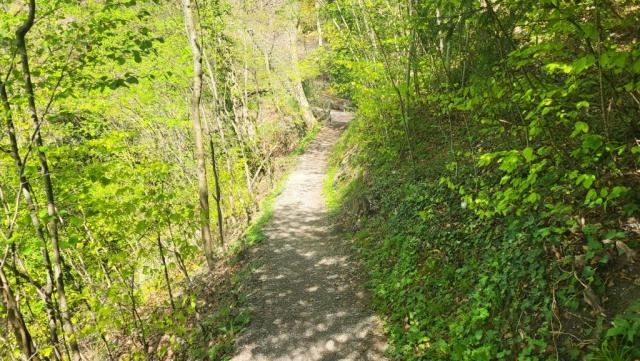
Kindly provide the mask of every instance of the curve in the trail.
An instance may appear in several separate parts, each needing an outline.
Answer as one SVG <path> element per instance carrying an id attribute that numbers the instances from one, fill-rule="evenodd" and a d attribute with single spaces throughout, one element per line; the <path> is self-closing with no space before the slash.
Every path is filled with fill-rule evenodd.
<path id="1" fill-rule="evenodd" d="M 247 297 L 253 316 L 248 331 L 238 340 L 233 361 L 254 361 L 373 360 L 386 360 L 383 354 L 386 346 L 379 319 L 368 308 L 368 297 L 362 283 L 362 272 L 352 252 L 350 244 L 332 229 L 321 190 L 327 163 L 328 152 L 339 136 L 341 126 L 351 119 L 350 113 L 332 111 L 332 126 L 323 128 L 301 157 L 274 206 L 274 216 L 264 230 L 269 239 L 251 251 L 258 265 L 251 281 L 252 293 Z"/>

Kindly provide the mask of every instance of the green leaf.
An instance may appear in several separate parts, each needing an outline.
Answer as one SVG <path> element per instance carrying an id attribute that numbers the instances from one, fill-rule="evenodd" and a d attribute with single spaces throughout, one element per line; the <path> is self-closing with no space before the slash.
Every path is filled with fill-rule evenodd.
<path id="1" fill-rule="evenodd" d="M 625 194 L 629 191 L 629 188 L 624 186 L 615 186 L 611 191 L 608 196 L 608 200 L 612 200 L 616 199 Z"/>
<path id="2" fill-rule="evenodd" d="M 581 133 L 588 133 L 589 131 L 589 126 L 587 123 L 580 121 L 579 121 L 574 124 L 574 129 L 571 135 L 571 137 L 574 137 Z"/>
<path id="3" fill-rule="evenodd" d="M 585 189 L 589 189 L 594 182 L 596 178 L 595 175 L 591 174 L 581 174 L 581 175 L 577 177 L 575 184 L 578 185 L 583 185 Z"/>
<path id="4" fill-rule="evenodd" d="M 583 148 L 587 150 L 596 150 L 602 146 L 603 142 L 602 137 L 598 135 L 594 135 L 590 134 L 590 135 L 585 136 L 583 140 L 582 147 Z"/>
<path id="5" fill-rule="evenodd" d="M 586 196 L 585 200 L 585 204 L 589 204 L 594 200 L 597 198 L 598 194 L 596 190 L 594 189 L 590 189 Z"/>
<path id="6" fill-rule="evenodd" d="M 494 156 L 494 154 L 490 153 L 486 153 L 481 155 L 479 160 L 478 162 L 478 166 L 483 167 L 488 165 L 491 163 Z"/>
<path id="7" fill-rule="evenodd" d="M 595 180 L 595 175 L 587 174 L 586 173 L 584 178 L 582 184 L 586 189 L 589 189 L 594 182 Z"/>
<path id="8" fill-rule="evenodd" d="M 595 57 L 592 55 L 587 55 L 575 61 L 572 65 L 573 69 L 573 73 L 578 74 L 582 72 L 595 64 Z"/>
<path id="9" fill-rule="evenodd" d="M 516 170 L 521 162 L 519 156 L 518 158 L 517 153 L 510 153 L 504 157 L 499 160 L 500 164 L 499 169 L 505 172 L 510 173 Z"/>
<path id="10" fill-rule="evenodd" d="M 576 107 L 578 110 L 583 109 L 588 109 L 590 105 L 591 104 L 587 101 L 581 101 L 577 103 L 576 102 Z"/>
<path id="11" fill-rule="evenodd" d="M 524 157 L 527 162 L 531 162 L 533 160 L 534 156 L 534 150 L 530 147 L 526 147 L 522 152 L 523 157 Z"/>
<path id="12" fill-rule="evenodd" d="M 531 193 L 525 198 L 524 202 L 527 203 L 534 204 L 538 202 L 541 198 L 540 194 L 535 192 Z"/>
<path id="13" fill-rule="evenodd" d="M 613 337 L 625 334 L 629 328 L 630 324 L 627 320 L 619 316 L 613 321 L 613 327 L 608 330 L 606 334 L 606 337 Z"/>
<path id="14" fill-rule="evenodd" d="M 558 63 L 550 63 L 545 66 L 546 70 L 551 74 L 555 73 L 556 71 L 560 71 L 566 74 L 568 74 L 572 72 L 573 71 L 573 67 L 572 66 L 568 64 Z"/>
<path id="15" fill-rule="evenodd" d="M 49 357 L 52 353 L 53 351 L 53 347 L 51 346 L 46 346 L 40 349 L 40 354 L 45 357 Z"/>

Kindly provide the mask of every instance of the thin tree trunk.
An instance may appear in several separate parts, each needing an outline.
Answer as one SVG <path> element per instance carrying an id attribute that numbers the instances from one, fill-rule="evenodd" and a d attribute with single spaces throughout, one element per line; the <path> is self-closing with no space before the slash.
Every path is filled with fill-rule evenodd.
<path id="1" fill-rule="evenodd" d="M 220 176 L 218 173 L 218 166 L 216 158 L 216 151 L 213 142 L 213 135 L 211 132 L 204 108 L 201 108 L 202 114 L 204 118 L 204 131 L 207 135 L 209 142 L 209 149 L 211 153 L 211 166 L 213 173 L 213 181 L 215 188 L 215 192 L 213 195 L 213 199 L 216 203 L 216 218 L 218 222 L 218 234 L 220 237 L 220 245 L 223 249 L 225 245 L 224 228 L 224 214 L 222 211 L 222 192 L 220 186 Z M 212 116 L 216 117 L 219 115 L 215 114 Z"/>
<path id="2" fill-rule="evenodd" d="M 13 159 L 20 183 L 21 191 L 26 202 L 30 215 L 31 222 L 38 238 L 42 245 L 40 250 L 43 257 L 45 272 L 46 270 L 46 285 L 42 290 L 41 294 L 45 305 L 45 310 L 48 318 L 49 340 L 55 349 L 54 355 L 58 360 L 60 357 L 60 351 L 58 347 L 59 340 L 57 332 L 57 320 L 52 299 L 54 289 L 53 274 L 47 243 L 42 226 L 39 219 L 36 205 L 32 197 L 32 188 L 24 173 L 25 166 L 20 155 L 15 128 L 11 114 L 11 108 L 5 86 L 0 80 L 0 95 L 6 114 L 6 123 L 7 133 L 10 143 L 10 152 Z"/>
<path id="3" fill-rule="evenodd" d="M 7 313 L 7 320 L 12 329 L 17 342 L 21 351 L 24 360 L 40 361 L 40 359 L 35 348 L 31 335 L 26 325 L 18 304 L 11 289 L 3 269 L 4 265 L 0 265 L 0 287 L 2 291 L 3 300 Z"/>
<path id="4" fill-rule="evenodd" d="M 233 101 L 233 114 L 231 118 L 231 124 L 233 128 L 237 138 L 239 147 L 244 161 L 244 166 L 247 191 L 253 200 L 253 186 L 251 182 L 251 173 L 248 166 L 248 157 L 245 149 L 247 142 L 237 124 L 238 115 L 236 110 L 238 106 L 237 103 L 239 102 L 234 97 Z"/>
<path id="5" fill-rule="evenodd" d="M 31 76 L 25 38 L 34 23 L 35 18 L 36 6 L 35 0 L 30 0 L 28 18 L 16 31 L 16 45 L 20 55 L 23 77 L 25 85 L 25 90 L 28 100 L 28 107 L 34 127 L 35 142 L 40 165 L 47 202 L 47 211 L 49 219 L 48 226 L 49 234 L 52 246 L 53 256 L 53 265 L 54 277 L 62 321 L 64 331 L 68 339 L 71 350 L 73 360 L 77 360 L 82 359 L 77 341 L 67 302 L 63 276 L 63 257 L 59 246 L 58 219 L 56 212 L 54 193 L 49 167 L 45 153 L 42 151 L 43 145 L 40 129 L 41 125 L 38 116 L 35 101 L 35 96 Z"/>
<path id="6" fill-rule="evenodd" d="M 178 266 L 183 274 L 187 280 L 188 283 L 191 283 L 191 280 L 181 254 L 175 241 L 175 239 L 173 233 L 171 222 L 171 220 L 167 217 L 169 232 L 169 234 L 173 248 L 172 252 L 173 252 L 177 262 Z"/>
<path id="7" fill-rule="evenodd" d="M 216 204 L 216 209 L 217 213 L 216 215 L 221 248 L 225 248 L 225 242 L 223 222 L 224 221 L 223 212 L 221 192 L 220 182 L 217 164 L 215 149 L 213 141 L 213 136 L 210 130 L 209 122 L 206 118 L 206 114 L 203 106 L 201 109 L 204 119 L 204 130 L 208 137 L 208 141 L 210 149 L 211 156 L 212 170 L 214 178 L 215 193 L 214 193 L 213 197 Z M 214 116 L 218 116 L 215 113 Z"/>
<path id="8" fill-rule="evenodd" d="M 217 218 L 219 234 L 221 246 L 224 248 L 225 246 L 225 241 L 223 225 L 224 220 L 223 215 L 221 193 L 220 183 L 215 150 L 211 134 L 209 138 L 209 143 L 210 147 L 212 168 L 215 182 L 215 192 L 214 199 L 216 203 L 217 211 Z"/>
<path id="9" fill-rule="evenodd" d="M 164 274 L 172 310 L 175 314 L 176 309 L 170 280 L 167 266 L 162 243 L 161 238 L 160 231 L 157 234 L 157 243 L 161 260 L 163 266 Z"/>
<path id="10" fill-rule="evenodd" d="M 315 0 L 316 16 L 316 22 L 318 37 L 318 46 L 321 47 L 324 45 L 322 26 L 322 23 L 320 15 L 321 7 L 322 7 L 321 0 Z"/>
<path id="11" fill-rule="evenodd" d="M 122 283 L 126 289 L 127 295 L 129 297 L 131 304 L 131 314 L 133 318 L 134 324 L 137 327 L 140 334 L 138 339 L 142 347 L 144 352 L 148 355 L 149 349 L 149 344 L 147 340 L 146 332 L 143 321 L 138 311 L 138 307 L 136 299 L 135 290 L 135 276 L 136 270 L 134 269 L 130 271 L 131 277 L 130 281 L 126 278 L 118 267 L 114 267 L 114 269 L 118 275 Z"/>
<path id="12" fill-rule="evenodd" d="M 249 116 L 248 111 L 249 113 L 248 83 L 249 71 L 248 66 L 248 62 L 247 58 L 249 55 L 248 53 L 247 55 L 248 49 L 246 38 L 246 34 L 244 32 L 242 37 L 243 41 L 243 51 L 244 55 L 243 64 L 243 86 L 242 90 L 243 96 L 243 102 L 242 112 L 243 124 L 247 130 L 247 135 L 252 138 L 254 138 L 256 134 L 256 130 L 252 119 L 254 118 Z"/>
<path id="13" fill-rule="evenodd" d="M 200 116 L 200 109 L 203 73 L 202 70 L 202 58 L 195 24 L 192 12 L 190 0 L 181 0 L 186 29 L 193 56 L 193 85 L 190 108 L 193 125 L 194 137 L 196 151 L 197 171 L 199 190 L 199 201 L 201 234 L 205 255 L 209 269 L 213 270 L 215 266 L 215 259 L 214 248 L 210 226 L 210 217 L 209 194 L 205 162 L 205 157 L 202 126 Z"/>
<path id="14" fill-rule="evenodd" d="M 110 361 L 114 361 L 115 359 L 109 343 L 106 337 L 104 332 L 100 328 L 97 315 L 92 306 L 86 298 L 82 300 L 90 314 L 94 327 L 100 331 L 98 331 L 100 338 L 104 345 L 108 355 Z M 93 278 L 88 270 L 84 261 L 81 254 L 78 258 L 78 262 L 70 262 L 78 274 L 84 275 L 85 281 L 90 287 L 94 293 L 94 294 L 99 295 L 99 291 L 100 285 L 96 284 Z M 100 302 L 105 302 L 104 298 L 100 296 Z M 95 241 L 91 238 L 90 238 L 93 243 Z"/>
<path id="15" fill-rule="evenodd" d="M 376 43 L 375 35 L 372 30 L 370 25 L 369 22 L 367 14 L 367 9 L 365 5 L 362 0 L 358 0 L 358 4 L 362 13 L 363 21 L 365 28 L 366 31 L 368 35 L 372 45 L 374 49 L 372 56 L 373 61 L 375 62 L 377 57 L 376 56 L 377 51 L 378 53 L 377 41 Z"/>
<path id="16" fill-rule="evenodd" d="M 224 112 L 219 109 L 224 109 L 224 104 L 220 104 L 220 99 L 217 88 L 217 82 L 215 77 L 215 73 L 206 52 L 203 52 L 203 54 L 208 74 L 210 88 L 214 97 L 214 116 L 218 132 L 220 135 L 223 151 L 225 155 L 225 162 L 227 171 L 229 174 L 232 183 L 235 183 L 235 178 L 231 163 L 230 154 L 228 150 L 224 130 L 220 118 Z M 231 213 L 233 216 L 234 195 L 230 191 L 228 195 L 229 199 L 229 206 L 231 209 Z M 218 192 L 219 182 L 216 168 L 216 174 L 213 175 L 216 179 L 216 193 Z M 244 208 L 244 201 L 242 197 L 240 197 L 240 202 Z M 212 158 L 213 156 L 213 147 L 212 149 Z M 224 244 L 224 241 L 220 242 Z"/>
<path id="17" fill-rule="evenodd" d="M 410 138 L 407 115 L 407 108 L 403 93 L 398 85 L 399 80 L 396 80 L 392 73 L 392 67 L 386 50 L 375 27 L 372 27 L 381 55 L 383 62 L 383 66 L 386 75 L 389 81 L 397 95 L 400 107 L 402 121 L 404 129 L 404 133 L 407 149 L 412 163 L 415 169 L 415 160 L 412 143 Z"/>

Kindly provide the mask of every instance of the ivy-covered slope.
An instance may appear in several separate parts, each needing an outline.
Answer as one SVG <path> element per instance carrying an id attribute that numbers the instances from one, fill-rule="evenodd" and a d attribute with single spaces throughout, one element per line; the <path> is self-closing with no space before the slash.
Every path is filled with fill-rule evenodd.
<path id="1" fill-rule="evenodd" d="M 638 301 L 640 297 L 639 261 L 640 177 L 639 108 L 640 88 L 640 8 L 630 1 L 587 2 L 539 1 L 454 1 L 336 0 L 323 6 L 328 45 L 324 54 L 325 70 L 337 93 L 352 100 L 358 115 L 337 149 L 327 189 L 345 227 L 353 232 L 371 273 L 371 283 L 380 309 L 387 317 L 393 352 L 402 359 L 447 360 L 578 360 L 589 359 L 634 360 L 640 357 Z"/>
<path id="2" fill-rule="evenodd" d="M 348 129 L 334 152 L 332 167 L 326 180 L 326 193 L 338 220 L 347 232 L 353 233 L 358 248 L 370 273 L 370 285 L 375 297 L 377 309 L 386 316 L 392 354 L 406 360 L 535 360 L 556 359 L 577 360 L 589 354 L 590 359 L 631 360 L 637 357 L 640 321 L 638 266 L 630 257 L 638 246 L 637 234 L 579 218 L 567 226 L 549 225 L 535 212 L 510 216 L 481 217 L 469 207 L 459 193 L 447 186 L 445 165 L 450 159 L 444 142 L 427 129 L 421 134 L 425 143 L 417 152 L 421 158 L 417 169 L 391 149 L 381 146 L 371 135 L 371 120 L 362 116 Z M 474 177 L 472 168 L 458 169 L 458 178 Z"/>

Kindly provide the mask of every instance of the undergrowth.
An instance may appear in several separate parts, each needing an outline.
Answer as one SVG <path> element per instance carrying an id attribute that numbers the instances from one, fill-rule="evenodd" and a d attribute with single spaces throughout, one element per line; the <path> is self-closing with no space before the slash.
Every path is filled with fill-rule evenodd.
<path id="1" fill-rule="evenodd" d="M 309 129 L 305 136 L 302 138 L 298 144 L 294 149 L 289 156 L 290 158 L 293 157 L 298 156 L 304 153 L 306 148 L 310 142 L 316 138 L 321 128 L 321 124 L 317 123 L 310 129 Z"/>
<path id="2" fill-rule="evenodd" d="M 377 148 L 366 129 L 371 120 L 360 117 L 350 126 L 334 149 L 324 187 L 328 205 L 344 229 L 355 237 L 356 245 L 367 267 L 376 308 L 386 319 L 386 328 L 390 341 L 389 354 L 403 360 L 636 360 L 640 349 L 640 303 L 634 302 L 636 287 L 618 273 L 633 274 L 634 265 L 624 264 L 615 251 L 599 249 L 589 256 L 587 271 L 572 271 L 573 264 L 587 248 L 579 245 L 577 234 L 589 239 L 597 237 L 599 229 L 580 226 L 556 236 L 559 243 L 551 242 L 544 231 L 547 227 L 536 213 L 482 219 L 467 207 L 462 197 L 442 180 L 449 157 L 440 140 L 428 132 L 421 133 L 424 148 L 416 148 L 423 158 L 417 168 L 402 157 L 400 149 Z M 459 178 L 471 177 L 474 170 L 460 166 L 457 170 Z M 627 285 L 625 295 L 616 294 L 614 282 Z M 612 239 L 621 235 L 610 232 L 600 237 Z M 592 284 L 584 288 L 583 279 Z"/>

